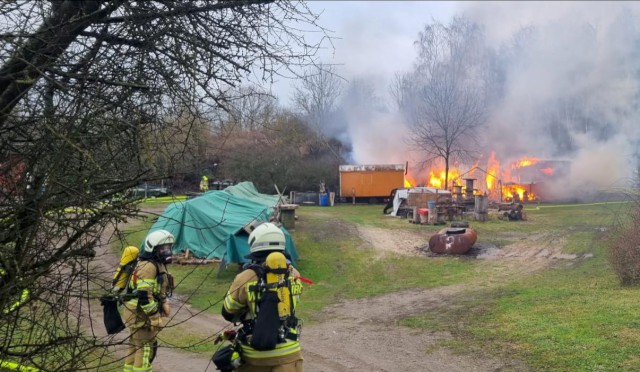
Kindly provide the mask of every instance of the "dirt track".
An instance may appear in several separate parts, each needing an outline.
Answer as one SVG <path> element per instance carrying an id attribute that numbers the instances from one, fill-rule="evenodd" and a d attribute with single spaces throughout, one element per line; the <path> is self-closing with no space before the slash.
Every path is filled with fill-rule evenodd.
<path id="1" fill-rule="evenodd" d="M 488 358 L 479 353 L 459 354 L 436 345 L 441 341 L 451 339 L 452 335 L 446 332 L 418 331 L 397 325 L 398 320 L 409 316 L 432 311 L 442 312 L 463 298 L 472 287 L 457 285 L 426 290 L 411 290 L 366 299 L 347 301 L 327 307 L 318 316 L 319 321 L 315 324 L 303 327 L 304 370 L 309 372 L 372 371 L 528 371 L 527 366 L 517 361 Z M 531 273 L 564 261 L 575 261 L 578 257 L 562 254 L 559 250 L 550 247 L 561 247 L 561 237 L 539 236 L 522 236 L 517 243 L 499 249 L 484 247 L 478 255 L 488 265 L 496 266 L 493 274 L 485 279 L 481 285 L 485 288 L 492 283 L 500 283 L 516 274 Z M 410 255 L 425 254 L 418 249 L 427 239 L 423 234 L 385 230 L 378 228 L 358 227 L 357 231 L 363 241 L 363 247 L 383 254 L 387 252 Z M 204 337 L 212 335 L 228 324 L 221 317 L 205 313 L 194 315 L 188 307 L 174 299 L 173 308 L 177 310 L 168 325 L 180 323 L 180 331 Z M 154 364 L 154 371 L 215 371 L 214 367 L 205 356 L 170 348 L 164 343 Z M 117 264 L 117 258 L 105 251 L 98 261 L 112 268 Z"/>

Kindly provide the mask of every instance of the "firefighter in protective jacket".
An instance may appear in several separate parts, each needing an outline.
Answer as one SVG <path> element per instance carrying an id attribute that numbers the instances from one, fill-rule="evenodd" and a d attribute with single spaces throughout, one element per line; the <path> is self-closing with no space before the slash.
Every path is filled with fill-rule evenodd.
<path id="1" fill-rule="evenodd" d="M 303 361 L 299 339 L 300 326 L 295 315 L 295 310 L 302 287 L 298 271 L 289 264 L 285 257 L 286 238 L 282 230 L 273 223 L 262 223 L 249 236 L 250 253 L 247 257 L 253 262 L 243 271 L 236 276 L 225 298 L 222 313 L 223 317 L 229 321 L 242 323 L 242 327 L 238 333 L 239 349 L 243 364 L 236 370 L 247 372 L 301 372 Z"/>
<path id="2" fill-rule="evenodd" d="M 140 254 L 139 261 L 129 282 L 130 299 L 124 303 L 124 319 L 127 326 L 130 330 L 130 343 L 129 352 L 125 360 L 124 371 L 148 372 L 152 371 L 151 363 L 157 347 L 156 337 L 163 324 L 162 317 L 170 316 L 170 307 L 167 300 L 173 289 L 173 280 L 167 269 L 166 264 L 170 263 L 172 258 L 172 247 L 175 240 L 174 236 L 166 230 L 157 230 L 150 233 L 145 239 L 143 250 Z"/>

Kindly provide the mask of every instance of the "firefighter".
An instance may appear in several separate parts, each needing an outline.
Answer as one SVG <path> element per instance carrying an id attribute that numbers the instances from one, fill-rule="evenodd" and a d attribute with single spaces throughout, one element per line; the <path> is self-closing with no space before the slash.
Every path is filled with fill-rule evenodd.
<path id="1" fill-rule="evenodd" d="M 225 298 L 222 310 L 223 317 L 230 322 L 242 322 L 242 328 L 238 331 L 239 351 L 242 362 L 236 371 L 249 372 L 302 372 L 303 361 L 299 339 L 300 328 L 295 314 L 295 310 L 302 287 L 298 271 L 290 265 L 285 253 L 286 239 L 282 230 L 273 223 L 263 223 L 255 228 L 249 237 L 250 253 L 246 258 L 252 259 L 252 263 L 236 276 Z M 273 309 L 263 300 L 275 295 Z M 261 341 L 260 338 L 273 340 L 269 347 L 269 341 Z M 265 335 L 266 330 L 272 333 Z"/>
<path id="2" fill-rule="evenodd" d="M 209 189 L 209 185 L 208 178 L 205 174 L 201 179 L 200 184 L 200 191 L 203 192 L 207 192 Z"/>
<path id="3" fill-rule="evenodd" d="M 163 325 L 162 317 L 169 316 L 171 310 L 167 298 L 171 296 L 173 288 L 173 280 L 167 269 L 166 265 L 172 262 L 172 249 L 175 239 L 171 233 L 165 230 L 156 230 L 147 235 L 144 242 L 144 246 L 129 284 L 130 298 L 124 304 L 124 314 L 125 323 L 130 329 L 130 343 L 129 352 L 125 360 L 124 371 L 152 371 L 151 364 L 157 348 L 156 337 Z"/>

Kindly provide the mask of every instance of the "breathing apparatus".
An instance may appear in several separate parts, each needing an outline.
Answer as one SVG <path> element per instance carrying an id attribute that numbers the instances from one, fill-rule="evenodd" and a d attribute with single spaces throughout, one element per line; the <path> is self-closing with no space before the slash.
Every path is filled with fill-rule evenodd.
<path id="1" fill-rule="evenodd" d="M 161 263 L 168 264 L 172 263 L 172 248 L 173 244 L 171 243 L 169 244 L 165 244 L 156 246 L 154 251 L 156 260 Z"/>
<path id="2" fill-rule="evenodd" d="M 287 282 L 288 278 L 288 266 L 286 258 L 281 252 L 272 252 L 267 257 L 265 263 L 266 269 L 266 290 L 276 292 L 278 297 L 278 314 L 281 320 L 286 320 L 291 314 L 291 293 Z"/>
<path id="3" fill-rule="evenodd" d="M 114 292 L 119 292 L 126 288 L 127 284 L 132 273 L 135 267 L 134 261 L 138 258 L 139 253 L 139 249 L 134 246 L 128 246 L 124 248 L 120 261 L 119 266 L 116 270 L 113 280 L 112 284 Z"/>

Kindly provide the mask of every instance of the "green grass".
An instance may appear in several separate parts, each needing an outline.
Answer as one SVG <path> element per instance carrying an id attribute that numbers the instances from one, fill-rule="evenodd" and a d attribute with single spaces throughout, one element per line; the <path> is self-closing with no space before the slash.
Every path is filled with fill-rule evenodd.
<path id="1" fill-rule="evenodd" d="M 475 261 L 462 258 L 445 258 L 411 257 L 389 254 L 380 257 L 371 248 L 363 247 L 363 243 L 351 230 L 353 221 L 360 221 L 366 225 L 376 227 L 385 227 L 413 229 L 420 226 L 410 224 L 406 221 L 382 215 L 380 206 L 341 206 L 332 208 L 306 207 L 298 210 L 299 221 L 292 235 L 300 254 L 299 268 L 302 275 L 313 280 L 315 284 L 306 286 L 301 309 L 302 316 L 313 321 L 313 314 L 325 306 L 343 299 L 368 297 L 410 288 L 427 288 L 458 283 L 472 280 L 478 269 Z M 433 229 L 433 226 L 421 226 Z"/>
<path id="2" fill-rule="evenodd" d="M 505 357 L 516 357 L 526 361 L 534 370 L 583 371 L 604 371 L 619 370 L 634 371 L 640 369 L 640 360 L 637 356 L 640 352 L 640 319 L 637 315 L 640 299 L 637 289 L 621 288 L 606 259 L 606 236 L 603 232 L 608 231 L 625 216 L 629 204 L 608 203 L 579 206 L 550 206 L 528 211 L 531 220 L 524 222 L 490 222 L 486 224 L 475 224 L 481 241 L 485 235 L 493 235 L 492 239 L 515 233 L 543 233 L 561 234 L 567 240 L 562 252 L 580 255 L 589 253 L 594 256 L 577 264 L 561 266 L 534 276 L 527 276 L 488 291 L 466 294 L 475 301 L 462 298 L 463 309 L 444 316 L 432 313 L 406 319 L 401 323 L 414 328 L 448 330 L 459 337 L 445 345 L 460 350 L 473 348 Z M 447 322 L 450 318 L 458 319 L 456 323 Z"/>
<path id="3" fill-rule="evenodd" d="M 315 215 L 322 219 L 323 216 L 334 218 L 338 218 L 343 221 L 354 224 L 376 227 L 393 228 L 400 228 L 412 230 L 423 230 L 424 228 L 435 231 L 439 230 L 442 226 L 435 226 L 415 225 L 407 223 L 407 220 L 385 215 L 382 213 L 384 205 L 361 205 L 339 204 L 330 208 L 314 206 L 305 206 L 297 210 L 297 215 Z"/>
<path id="4" fill-rule="evenodd" d="M 188 199 L 188 197 L 184 195 L 179 195 L 175 196 L 153 197 L 147 198 L 143 198 L 138 201 L 147 206 L 160 205 L 167 204 L 178 201 L 184 201 Z"/>
<path id="5" fill-rule="evenodd" d="M 468 319 L 468 331 L 477 341 L 495 340 L 496 345 L 510 343 L 516 346 L 516 352 L 527 359 L 530 364 L 540 370 L 544 369 L 585 371 L 600 370 L 605 371 L 625 369 L 636 370 L 640 366 L 636 358 L 640 350 L 640 319 L 636 316 L 640 298 L 637 289 L 621 289 L 602 259 L 593 259 L 576 268 L 551 270 L 533 280 L 524 280 L 511 283 L 496 297 L 491 311 L 476 319 Z M 603 245 L 599 244 L 595 249 L 598 256 L 602 256 Z"/>
<path id="6" fill-rule="evenodd" d="M 399 255 L 374 255 L 357 236 L 353 226 L 358 225 L 388 229 L 390 234 L 399 229 L 430 232 L 438 231 L 442 226 L 412 225 L 405 220 L 383 216 L 381 206 L 302 207 L 296 211 L 299 217 L 292 235 L 300 254 L 298 265 L 302 275 L 313 280 L 314 284 L 305 286 L 299 313 L 307 321 L 318 321 L 315 315 L 323 307 L 344 299 L 368 297 L 410 288 L 426 288 L 461 283 L 470 283 L 468 292 L 452 300 L 455 304 L 444 312 L 433 311 L 402 320 L 401 324 L 417 329 L 450 331 L 455 337 L 442 345 L 464 352 L 473 350 L 498 357 L 515 358 L 525 361 L 533 370 L 583 371 L 640 370 L 640 319 L 637 315 L 640 304 L 640 297 L 636 288 L 621 288 L 606 259 L 606 233 L 623 221 L 630 203 L 596 203 L 588 205 L 553 205 L 525 206 L 529 221 L 509 222 L 493 218 L 485 223 L 471 222 L 478 233 L 478 242 L 495 244 L 501 247 L 533 234 L 555 237 L 547 242 L 561 245 L 564 253 L 587 257 L 532 275 L 525 275 L 489 285 L 478 285 L 493 267 L 490 263 L 458 257 L 407 257 Z M 171 269 L 180 284 L 177 291 L 180 296 L 186 296 L 195 307 L 219 313 L 219 302 L 236 272 L 235 268 L 225 269 L 219 278 L 217 266 L 194 267 L 173 265 Z"/>
<path id="7" fill-rule="evenodd" d="M 158 336 L 159 341 L 161 345 L 187 352 L 191 352 L 210 357 L 213 353 L 216 346 L 213 344 L 212 335 L 194 329 L 189 327 L 188 322 L 174 327 L 170 326 L 163 328 L 161 332 Z"/>

